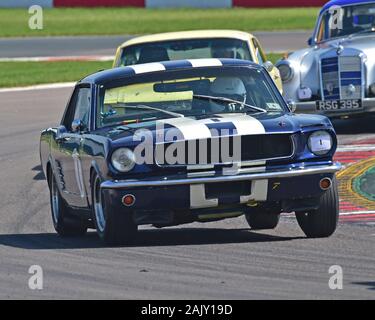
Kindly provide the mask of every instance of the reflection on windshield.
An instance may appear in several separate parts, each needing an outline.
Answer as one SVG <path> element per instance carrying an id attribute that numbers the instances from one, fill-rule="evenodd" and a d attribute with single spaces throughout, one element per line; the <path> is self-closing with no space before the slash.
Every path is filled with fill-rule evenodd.
<path id="1" fill-rule="evenodd" d="M 146 63 L 174 60 L 178 60 L 204 58 L 234 58 L 238 59 L 251 60 L 250 51 L 247 43 L 244 41 L 236 39 L 219 39 L 194 39 L 186 40 L 162 41 L 155 43 L 146 43 L 127 47 L 123 50 L 121 58 L 121 65 L 124 66 Z"/>
<path id="2" fill-rule="evenodd" d="M 339 7 L 331 7 L 324 15 L 319 28 L 317 37 L 318 41 L 345 36 L 360 34 L 362 34 L 375 31 L 375 2 L 370 4 Z"/>
<path id="3" fill-rule="evenodd" d="M 97 116 L 97 123 L 99 127 L 117 125 L 132 122 L 141 122 L 145 119 L 160 119 L 168 117 L 199 117 L 213 114 L 242 112 L 240 113 L 279 112 L 285 110 L 281 101 L 275 90 L 265 76 L 263 71 L 246 68 L 233 68 L 224 72 L 222 69 L 201 70 L 197 69 L 190 71 L 190 76 L 184 76 L 184 72 L 179 72 L 180 76 L 166 72 L 160 74 L 160 80 L 149 82 L 141 82 L 106 88 L 102 87 L 100 91 L 100 106 Z"/>

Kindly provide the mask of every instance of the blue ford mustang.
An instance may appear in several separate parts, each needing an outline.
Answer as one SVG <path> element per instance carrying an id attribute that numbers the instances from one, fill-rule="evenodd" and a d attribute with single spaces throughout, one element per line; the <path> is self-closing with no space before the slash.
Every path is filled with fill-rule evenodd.
<path id="1" fill-rule="evenodd" d="M 337 144 L 335 132 L 327 117 L 316 115 L 294 115 L 264 68 L 248 61 L 228 59 L 197 59 L 130 66 L 99 72 L 89 76 L 78 82 L 68 103 L 60 125 L 42 131 L 40 146 L 41 163 L 49 184 L 52 216 L 55 229 L 61 235 L 84 234 L 88 228 L 95 228 L 101 239 L 109 244 L 129 243 L 134 239 L 139 225 L 152 225 L 158 227 L 172 226 L 196 221 L 206 222 L 244 215 L 253 230 L 276 228 L 281 212 L 295 212 L 299 225 L 308 237 L 328 237 L 336 230 L 338 216 L 338 198 L 335 174 L 341 167 L 332 160 Z"/>

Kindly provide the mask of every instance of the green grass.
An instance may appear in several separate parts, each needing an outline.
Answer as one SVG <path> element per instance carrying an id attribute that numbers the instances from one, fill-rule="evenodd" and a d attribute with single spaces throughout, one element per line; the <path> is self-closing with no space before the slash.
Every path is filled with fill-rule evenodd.
<path id="1" fill-rule="evenodd" d="M 102 69 L 111 68 L 112 62 L 87 62 L 75 61 L 73 62 L 0 62 L 1 77 L 0 78 L 0 87 L 10 87 L 23 86 L 47 83 L 64 82 L 77 81 L 84 77 L 84 76 Z"/>
<path id="2" fill-rule="evenodd" d="M 283 54 L 275 53 L 271 53 L 267 54 L 267 59 L 275 64 L 278 60 L 282 58 Z"/>
<path id="3" fill-rule="evenodd" d="M 32 85 L 47 83 L 52 83 L 77 81 L 87 75 L 99 70 L 111 68 L 112 64 L 112 61 L 100 62 L 89 62 L 75 61 L 71 62 L 59 61 L 57 62 L 0 62 L 1 77 L 0 78 L 0 87 L 12 87 Z M 267 55 L 268 59 L 274 63 L 281 58 L 282 54 L 276 54 L 272 53 Z"/>
<path id="4" fill-rule="evenodd" d="M 0 37 L 41 36 L 82 35 L 100 35 L 141 34 L 194 29 L 237 29 L 246 31 L 269 30 L 283 30 L 312 29 L 319 9 L 315 8 L 285 8 L 263 9 L 240 8 L 228 9 L 153 9 L 131 8 L 61 8 L 57 9 L 44 9 L 44 30 L 29 30 L 28 25 L 29 15 L 27 9 L 0 9 Z"/>

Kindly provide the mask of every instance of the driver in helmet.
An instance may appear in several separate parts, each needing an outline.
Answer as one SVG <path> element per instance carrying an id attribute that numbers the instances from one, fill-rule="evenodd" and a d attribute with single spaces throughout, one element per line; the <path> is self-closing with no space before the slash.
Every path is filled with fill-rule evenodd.
<path id="1" fill-rule="evenodd" d="M 219 58 L 217 59 L 224 58 L 232 58 L 232 59 L 236 57 L 236 53 L 234 49 L 229 47 L 224 44 L 220 45 L 221 44 L 213 44 L 211 48 L 211 52 L 212 58 Z"/>
<path id="2" fill-rule="evenodd" d="M 227 110 L 231 111 L 235 111 L 241 108 L 241 104 L 245 104 L 247 95 L 246 88 L 242 80 L 236 77 L 219 77 L 214 80 L 211 85 L 210 90 L 212 96 L 219 97 L 227 98 L 236 101 L 240 102 L 240 104 L 236 103 L 232 103 L 225 102 L 221 103 L 217 101 L 211 100 L 210 104 L 211 112 L 222 112 Z"/>

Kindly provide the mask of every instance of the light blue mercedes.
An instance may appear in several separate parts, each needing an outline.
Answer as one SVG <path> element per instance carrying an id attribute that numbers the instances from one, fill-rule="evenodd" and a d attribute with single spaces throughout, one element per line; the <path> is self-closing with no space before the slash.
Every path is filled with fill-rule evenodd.
<path id="1" fill-rule="evenodd" d="M 353 0 L 334 0 L 327 3 L 320 12 L 313 35 L 308 41 L 309 48 L 296 51 L 277 63 L 283 82 L 284 94 L 286 98 L 296 102 L 296 112 L 324 114 L 332 118 L 360 116 L 375 112 L 375 1 Z"/>

